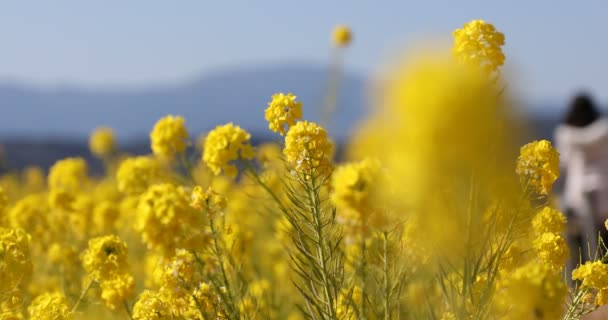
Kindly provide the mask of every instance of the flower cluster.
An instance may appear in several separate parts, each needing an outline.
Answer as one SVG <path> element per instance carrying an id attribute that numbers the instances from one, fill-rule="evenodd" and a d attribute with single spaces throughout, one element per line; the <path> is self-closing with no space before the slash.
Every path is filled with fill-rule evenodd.
<path id="1" fill-rule="evenodd" d="M 584 288 L 595 290 L 597 293 L 595 303 L 597 306 L 608 304 L 608 264 L 606 264 L 601 261 L 588 261 L 572 272 L 572 279 L 581 281 Z"/>
<path id="2" fill-rule="evenodd" d="M 497 30 L 493 25 L 482 20 L 472 20 L 464 25 L 462 29 L 457 29 L 453 34 L 454 38 L 453 53 L 458 60 L 468 64 L 481 67 L 489 71 L 495 71 L 504 64 L 505 56 L 501 48 L 505 43 L 505 38 L 503 34 Z"/>
<path id="3" fill-rule="evenodd" d="M 520 151 L 520 155 L 517 161 L 516 171 L 529 187 L 535 190 L 539 193 L 545 195 L 549 193 L 553 184 L 559 176 L 559 155 L 548 140 L 542 140 L 529 143 L 522 147 Z"/>
<path id="4" fill-rule="evenodd" d="M 352 33 L 349 27 L 344 25 L 339 25 L 334 28 L 332 36 L 333 43 L 338 47 L 345 47 L 349 45 L 352 40 Z"/>
<path id="5" fill-rule="evenodd" d="M 189 135 L 185 126 L 185 122 L 184 117 L 168 115 L 157 122 L 150 134 L 151 148 L 152 152 L 159 157 L 165 159 L 170 159 L 184 152 Z"/>
<path id="6" fill-rule="evenodd" d="M 251 159 L 254 155 L 253 149 L 249 142 L 250 138 L 250 134 L 242 128 L 231 123 L 217 127 L 208 134 L 204 141 L 204 152 L 202 158 L 203 162 L 208 166 L 215 175 L 219 175 L 222 172 L 231 178 L 237 176 L 237 168 L 232 162 L 239 159 Z"/>
<path id="7" fill-rule="evenodd" d="M 163 173 L 162 172 L 160 163 L 154 158 L 146 156 L 128 158 L 122 161 L 117 171 L 116 176 L 119 191 L 131 194 L 140 194 L 146 190 L 151 185 L 162 180 Z"/>
<path id="8" fill-rule="evenodd" d="M 324 170 L 331 166 L 331 159 L 333 155 L 333 144 L 330 140 L 325 129 L 315 123 L 306 121 L 302 121 L 291 127 L 288 132 L 285 139 L 285 146 L 283 153 L 287 162 L 298 172 L 308 173 L 309 171 L 319 169 Z"/>
<path id="9" fill-rule="evenodd" d="M 184 188 L 172 184 L 167 183 L 152 185 L 141 197 L 137 209 L 137 214 L 136 229 L 141 235 L 142 239 L 149 247 L 157 249 L 166 254 L 172 254 L 176 248 L 185 248 L 190 249 L 205 245 L 201 243 L 203 235 L 202 222 L 202 218 L 198 212 L 190 206 L 190 197 Z M 168 239 L 167 235 L 172 235 Z"/>
<path id="10" fill-rule="evenodd" d="M 121 240 L 115 235 L 109 235 L 91 239 L 88 244 L 88 248 L 84 251 L 82 259 L 84 268 L 92 280 L 100 283 L 101 291 L 101 298 L 109 309 L 114 310 L 123 305 L 124 301 L 133 297 L 135 290 L 134 278 L 128 272 L 127 254 L 128 252 L 126 243 Z"/>
<path id="11" fill-rule="evenodd" d="M 116 148 L 116 143 L 114 133 L 112 129 L 108 127 L 97 128 L 90 136 L 89 141 L 89 148 L 92 154 L 101 157 L 106 157 L 110 156 L 115 152 Z"/>
<path id="12" fill-rule="evenodd" d="M 283 136 L 286 132 L 285 127 L 289 128 L 294 125 L 296 121 L 302 119 L 302 103 L 296 101 L 296 96 L 290 93 L 286 95 L 282 93 L 277 93 L 272 96 L 272 99 L 265 111 L 265 118 L 269 123 L 269 128 L 271 131 L 278 132 Z"/>

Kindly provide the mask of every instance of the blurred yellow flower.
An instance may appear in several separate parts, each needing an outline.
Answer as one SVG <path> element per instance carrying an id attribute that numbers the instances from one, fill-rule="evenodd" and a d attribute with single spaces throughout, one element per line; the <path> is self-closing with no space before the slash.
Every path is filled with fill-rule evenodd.
<path id="1" fill-rule="evenodd" d="M 116 176 L 119 191 L 131 194 L 138 194 L 142 193 L 152 184 L 162 179 L 162 168 L 159 162 L 154 158 L 146 156 L 139 156 L 125 159 L 121 163 L 117 171 Z"/>
<path id="2" fill-rule="evenodd" d="M 106 306 L 111 310 L 123 308 L 126 301 L 132 299 L 135 293 L 135 285 L 134 278 L 128 274 L 124 273 L 107 280 L 105 280 L 100 283 L 101 293 L 101 298 Z"/>
<path id="3" fill-rule="evenodd" d="M 561 235 L 556 233 L 547 232 L 542 234 L 536 239 L 534 240 L 533 245 L 536 251 L 538 257 L 541 262 L 557 270 L 562 270 L 569 256 L 569 251 L 568 246 L 565 240 Z"/>
<path id="4" fill-rule="evenodd" d="M 89 240 L 87 249 L 83 252 L 82 259 L 83 266 L 92 279 L 99 281 L 113 278 L 117 275 L 125 272 L 127 265 L 127 255 L 128 251 L 126 243 L 115 235 L 109 235 L 95 238 Z"/>
<path id="5" fill-rule="evenodd" d="M 501 319 L 511 319 L 515 320 L 528 319 L 559 319 L 562 314 L 563 306 L 566 295 L 567 289 L 561 278 L 560 274 L 543 264 L 533 263 L 529 263 L 507 275 L 501 284 L 500 299 L 497 301 L 501 310 L 504 310 L 505 314 Z"/>
<path id="6" fill-rule="evenodd" d="M 349 45 L 352 40 L 352 33 L 349 27 L 344 25 L 339 25 L 334 28 L 332 35 L 332 40 L 334 44 L 335 45 L 339 47 L 344 47 L 348 45 Z"/>
<path id="7" fill-rule="evenodd" d="M 87 164 L 84 159 L 78 157 L 74 158 L 67 158 L 56 162 L 50 169 L 48 176 L 48 184 L 50 189 L 59 189 L 72 192 L 76 191 L 80 191 L 87 179 Z"/>
<path id="8" fill-rule="evenodd" d="M 32 275 L 33 266 L 30 256 L 30 248 L 29 250 L 30 237 L 26 232 L 20 229 L 9 229 L 0 227 L 0 294 L 7 294 L 10 292 L 17 292 L 26 288 Z"/>
<path id="9" fill-rule="evenodd" d="M 534 230 L 537 234 L 541 234 L 549 232 L 552 233 L 560 233 L 564 231 L 566 226 L 566 218 L 564 214 L 559 211 L 548 206 L 544 206 L 534 217 L 532 223 Z"/>
<path id="10" fill-rule="evenodd" d="M 168 115 L 158 120 L 150 134 L 151 146 L 152 152 L 159 157 L 166 160 L 171 159 L 175 156 L 184 152 L 186 148 L 189 135 L 185 126 L 185 121 L 183 117 L 179 116 Z"/>
<path id="11" fill-rule="evenodd" d="M 115 137 L 114 133 L 112 129 L 108 127 L 101 127 L 95 129 L 90 136 L 89 141 L 89 148 L 92 154 L 101 157 L 106 157 L 111 155 L 115 152 L 116 148 L 116 144 Z"/>
<path id="12" fill-rule="evenodd" d="M 36 297 L 27 308 L 30 319 L 45 320 L 63 320 L 72 319 L 72 315 L 68 306 L 66 297 L 62 294 L 58 292 L 53 292 L 51 293 L 44 293 Z"/>
<path id="13" fill-rule="evenodd" d="M 140 295 L 133 308 L 133 320 L 170 320 L 175 318 L 172 315 L 168 304 L 160 293 L 148 290 L 144 290 Z"/>

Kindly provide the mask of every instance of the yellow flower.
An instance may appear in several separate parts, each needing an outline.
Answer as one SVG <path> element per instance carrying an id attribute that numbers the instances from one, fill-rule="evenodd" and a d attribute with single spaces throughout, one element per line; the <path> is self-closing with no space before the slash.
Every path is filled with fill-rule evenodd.
<path id="1" fill-rule="evenodd" d="M 204 247 L 205 243 L 201 238 L 204 234 L 202 226 L 202 217 L 199 212 L 190 206 L 190 196 L 183 188 L 170 184 L 169 183 L 152 185 L 141 197 L 137 209 L 137 220 L 135 226 L 136 230 L 141 233 L 142 240 L 150 247 L 158 249 L 165 254 L 173 254 L 176 248 L 183 248 L 190 249 Z"/>
<path id="2" fill-rule="evenodd" d="M 608 264 L 605 264 L 600 261 L 587 261 L 585 264 L 581 265 L 576 269 L 572 271 L 572 279 L 582 281 L 582 286 L 589 288 L 593 288 L 598 289 L 608 288 Z"/>
<path id="3" fill-rule="evenodd" d="M 35 298 L 27 309 L 30 319 L 45 320 L 59 320 L 72 319 L 72 315 L 68 306 L 66 297 L 62 294 L 57 292 L 52 293 L 43 293 Z"/>
<path id="4" fill-rule="evenodd" d="M 32 263 L 29 250 L 30 236 L 24 231 L 20 229 L 8 229 L 0 227 L 0 295 L 11 291 L 23 289 L 27 286 L 32 275 Z"/>
<path id="5" fill-rule="evenodd" d="M 116 204 L 110 201 L 102 201 L 97 203 L 93 211 L 93 221 L 99 233 L 105 233 L 109 232 L 113 230 L 116 222 L 120 214 L 120 210 Z"/>
<path id="6" fill-rule="evenodd" d="M 209 188 L 205 191 L 199 186 L 194 186 L 191 197 L 191 206 L 198 210 L 207 210 L 209 214 L 213 214 L 226 208 L 227 203 L 226 198 L 214 191 L 213 189 Z"/>
<path id="7" fill-rule="evenodd" d="M 0 212 L 1 212 L 7 207 L 8 203 L 8 198 L 2 186 L 0 186 Z"/>
<path id="8" fill-rule="evenodd" d="M 50 169 L 48 177 L 48 184 L 50 189 L 59 189 L 72 192 L 81 190 L 87 178 L 87 164 L 85 160 L 81 158 L 67 158 L 62 160 L 57 161 Z"/>
<path id="9" fill-rule="evenodd" d="M 349 45 L 352 40 L 352 35 L 351 31 L 349 27 L 344 25 L 339 25 L 335 27 L 333 31 L 332 38 L 334 45 L 335 45 L 339 47 L 344 47 L 348 45 Z"/>
<path id="10" fill-rule="evenodd" d="M 183 153 L 186 148 L 189 135 L 185 126 L 185 121 L 183 117 L 179 116 L 168 115 L 158 120 L 150 134 L 151 146 L 152 152 L 157 156 L 163 159 L 172 159 L 175 155 Z"/>
<path id="11" fill-rule="evenodd" d="M 380 169 L 380 162 L 369 159 L 358 162 L 345 164 L 337 167 L 332 174 L 332 184 L 333 190 L 331 194 L 331 198 L 337 208 L 345 208 L 362 211 L 368 210 L 370 193 L 373 187 L 372 183 L 376 175 Z"/>
<path id="12" fill-rule="evenodd" d="M 69 211 L 73 211 L 73 205 L 75 198 L 73 194 L 69 192 L 63 190 L 51 189 L 48 196 L 49 198 L 49 205 L 51 208 L 64 210 Z"/>
<path id="13" fill-rule="evenodd" d="M 505 42 L 505 38 L 503 34 L 495 29 L 493 25 L 482 20 L 472 20 L 464 25 L 462 29 L 455 30 L 453 34 L 454 38 L 453 52 L 455 57 L 461 62 L 478 66 L 490 72 L 495 71 L 504 64 L 505 57 L 501 48 Z"/>
<path id="14" fill-rule="evenodd" d="M 112 129 L 107 127 L 99 127 L 101 128 L 96 128 L 90 136 L 89 141 L 89 148 L 92 154 L 101 157 L 106 157 L 111 155 L 115 152 L 116 146 L 115 138 L 114 133 Z"/>
<path id="15" fill-rule="evenodd" d="M 556 270 L 562 270 L 569 256 L 569 252 L 567 244 L 565 240 L 561 235 L 556 233 L 547 232 L 542 234 L 536 239 L 534 241 L 533 245 L 540 260 L 544 263 Z"/>
<path id="16" fill-rule="evenodd" d="M 268 107 L 265 111 L 265 118 L 269 123 L 269 129 L 275 132 L 279 132 L 282 136 L 286 133 L 285 126 L 287 126 L 287 129 L 295 124 L 296 121 L 302 118 L 302 103 L 295 101 L 296 96 L 290 93 L 286 95 L 282 93 L 272 95 L 272 100 L 268 105 Z"/>
<path id="17" fill-rule="evenodd" d="M 127 255 L 128 251 L 126 243 L 115 235 L 109 235 L 91 239 L 88 243 L 88 248 L 83 252 L 82 259 L 83 266 L 92 279 L 99 281 L 109 279 L 113 279 L 116 275 L 124 273 L 128 267 L 127 260 Z"/>
<path id="18" fill-rule="evenodd" d="M 139 156 L 125 159 L 120 165 L 117 171 L 116 176 L 119 191 L 131 194 L 138 194 L 143 192 L 152 184 L 162 179 L 162 169 L 160 163 L 154 158 L 146 156 Z"/>
<path id="19" fill-rule="evenodd" d="M 549 232 L 552 233 L 560 233 L 564 231 L 566 224 L 566 218 L 563 213 L 559 211 L 548 206 L 545 206 L 536 214 L 532 221 L 533 229 L 537 234 L 541 234 Z"/>
<path id="20" fill-rule="evenodd" d="M 120 274 L 108 280 L 105 280 L 100 283 L 101 293 L 101 297 L 105 304 L 110 310 L 114 310 L 122 308 L 127 300 L 132 299 L 135 293 L 135 287 L 134 278 L 128 274 Z"/>
<path id="21" fill-rule="evenodd" d="M 223 171 L 228 177 L 235 177 L 237 174 L 237 167 L 230 162 L 240 159 L 252 159 L 254 156 L 254 152 L 250 142 L 250 134 L 242 128 L 231 123 L 218 126 L 208 134 L 204 141 L 204 151 L 202 157 L 203 162 L 208 166 L 215 175 L 219 175 Z"/>
<path id="22" fill-rule="evenodd" d="M 567 289 L 561 278 L 560 274 L 547 266 L 536 263 L 529 263 L 507 275 L 502 283 L 502 287 L 497 302 L 501 310 L 505 311 L 505 317 L 500 319 L 511 319 L 515 320 L 526 319 L 559 319 L 562 313 L 563 305 Z"/>
<path id="23" fill-rule="evenodd" d="M 48 235 L 50 227 L 49 223 L 53 220 L 54 216 L 48 214 L 49 210 L 47 198 L 45 194 L 29 194 L 24 197 L 15 203 L 15 205 L 8 210 L 8 219 L 9 223 L 12 228 L 21 228 L 25 230 L 35 239 L 45 239 Z"/>
<path id="24" fill-rule="evenodd" d="M 541 140 L 529 143 L 522 147 L 520 151 L 520 155 L 517 162 L 516 172 L 523 180 L 527 182 L 529 186 L 537 191 L 541 194 L 548 194 L 551 190 L 552 185 L 559 176 L 559 154 L 552 146 L 550 142 L 546 140 Z"/>
<path id="25" fill-rule="evenodd" d="M 169 320 L 174 318 L 170 311 L 168 303 L 166 302 L 161 294 L 157 292 L 146 290 L 141 293 L 138 300 L 135 304 L 133 308 L 133 320 Z"/>
<path id="26" fill-rule="evenodd" d="M 308 175 L 310 171 L 319 169 L 326 170 L 331 167 L 331 160 L 333 153 L 333 144 L 329 139 L 326 131 L 320 126 L 315 123 L 306 121 L 302 121 L 291 127 L 288 132 L 285 139 L 285 146 L 283 152 L 287 162 L 297 171 Z"/>

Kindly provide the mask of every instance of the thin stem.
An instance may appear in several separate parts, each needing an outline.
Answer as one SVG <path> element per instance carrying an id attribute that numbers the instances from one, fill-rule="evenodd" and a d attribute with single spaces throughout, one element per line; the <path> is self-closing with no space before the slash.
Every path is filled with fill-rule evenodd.
<path id="1" fill-rule="evenodd" d="M 73 307 L 71 311 L 71 313 L 74 313 L 77 309 L 81 302 L 92 286 L 95 281 L 91 279 L 83 291 L 82 290 L 81 294 Z"/>
<path id="2" fill-rule="evenodd" d="M 126 311 L 129 317 L 129 319 L 133 320 L 133 318 L 132 313 L 127 301 L 125 300 L 123 300 L 123 303 Z"/>
<path id="3" fill-rule="evenodd" d="M 388 234 L 385 230 L 383 233 L 383 257 L 384 289 L 384 320 L 390 320 L 390 290 L 389 267 L 388 244 Z"/>
<path id="4" fill-rule="evenodd" d="M 214 253 L 219 264 L 222 277 L 222 281 L 224 282 L 229 300 L 230 303 L 226 303 L 227 307 L 231 310 L 231 314 L 235 314 L 238 319 L 238 313 L 236 309 L 233 304 L 234 303 L 234 299 L 232 295 L 232 291 L 230 285 L 221 255 L 221 251 L 219 243 L 218 236 L 213 220 L 214 219 L 210 219 L 210 230 L 211 228 L 214 244 Z"/>
<path id="5" fill-rule="evenodd" d="M 325 243 L 323 233 L 323 222 L 321 218 L 321 210 L 317 192 L 316 180 L 313 173 L 311 174 L 309 195 L 312 206 L 313 221 L 315 225 L 317 240 L 317 256 L 321 269 L 321 274 L 327 306 L 327 313 L 331 319 L 335 319 L 335 312 L 334 301 L 332 293 L 327 262 L 328 261 L 325 250 Z"/>
<path id="6" fill-rule="evenodd" d="M 270 188 L 267 184 L 263 182 L 261 178 L 255 169 L 249 161 L 245 161 L 246 170 L 247 170 L 254 179 L 272 198 L 277 204 L 283 212 L 287 214 L 288 212 L 287 208 L 286 208 L 278 197 Z"/>

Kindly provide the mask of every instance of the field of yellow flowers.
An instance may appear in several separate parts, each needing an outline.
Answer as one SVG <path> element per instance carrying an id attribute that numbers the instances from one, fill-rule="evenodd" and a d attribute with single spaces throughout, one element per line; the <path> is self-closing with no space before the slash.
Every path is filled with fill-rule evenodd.
<path id="1" fill-rule="evenodd" d="M 559 156 L 549 141 L 533 141 L 520 148 L 516 144 L 521 125 L 501 74 L 505 38 L 492 24 L 476 19 L 455 30 L 452 50 L 421 50 L 405 57 L 380 76 L 374 92 L 374 110 L 348 142 L 344 163 L 334 162 L 334 143 L 322 124 L 303 120 L 307 107 L 292 94 L 275 93 L 261 115 L 282 142 L 251 146 L 249 133 L 234 123 L 220 125 L 194 142 L 183 117 L 168 114 L 155 124 L 150 133 L 151 155 L 129 156 L 118 151 L 112 129 L 98 127 L 90 137 L 90 151 L 105 162 L 105 176 L 89 177 L 85 160 L 77 157 L 57 161 L 45 176 L 41 169 L 32 168 L 0 178 L 0 319 L 438 319 L 579 319 L 608 301 L 608 259 L 600 253 L 568 275 L 564 266 L 570 254 L 563 235 L 566 217 L 549 203 L 552 185 L 559 175 Z M 336 27 L 333 37 L 337 55 L 344 55 L 352 36 L 347 26 Z M 326 100 L 326 120 L 330 118 L 336 100 L 334 91 Z"/>

